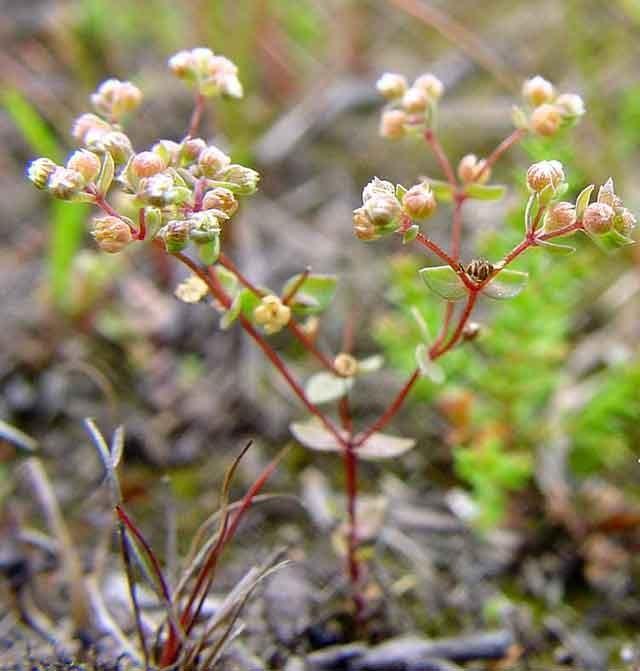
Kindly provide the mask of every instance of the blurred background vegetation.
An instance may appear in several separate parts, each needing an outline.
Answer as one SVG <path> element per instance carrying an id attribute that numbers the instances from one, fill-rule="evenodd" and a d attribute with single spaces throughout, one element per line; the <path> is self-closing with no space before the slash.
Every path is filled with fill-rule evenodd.
<path id="1" fill-rule="evenodd" d="M 124 2 L 117 0 L 7 2 L 0 21 L 1 133 L 4 149 L 0 157 L 1 242 L 0 416 L 47 440 L 51 454 L 68 454 L 70 472 L 82 459 L 71 450 L 81 416 L 96 415 L 104 424 L 126 422 L 133 460 L 174 466 L 178 490 L 189 493 L 194 483 L 177 469 L 251 435 L 273 444 L 287 441 L 286 421 L 299 413 L 243 338 L 218 333 L 210 309 L 178 305 L 171 295 L 178 271 L 146 253 L 115 260 L 96 255 L 85 232 L 86 209 L 41 199 L 23 179 L 24 165 L 35 156 L 63 157 L 71 148 L 69 131 L 73 118 L 86 109 L 88 94 L 108 75 L 132 80 L 144 90 L 145 103 L 128 127 L 140 150 L 159 137 L 178 139 L 183 135 L 192 105 L 189 92 L 165 68 L 167 57 L 181 48 L 208 46 L 238 63 L 246 100 L 223 102 L 208 110 L 203 134 L 264 175 L 260 195 L 248 203 L 227 240 L 228 249 L 257 283 L 273 284 L 306 266 L 340 274 L 340 298 L 323 329 L 323 344 L 337 352 L 345 314 L 355 312 L 358 355 L 382 350 L 390 369 L 358 390 L 357 410 L 361 419 L 372 417 L 398 387 L 401 372 L 412 369 L 419 332 L 409 310 L 416 305 L 435 329 L 443 306 L 423 288 L 414 271 L 431 261 L 409 255 L 396 241 L 366 246 L 351 237 L 351 212 L 358 204 L 362 186 L 374 175 L 411 186 L 418 174 L 440 177 L 434 159 L 420 142 L 389 143 L 376 136 L 380 105 L 373 84 L 382 71 L 399 71 L 410 77 L 432 70 L 447 86 L 440 117 L 442 142 L 454 161 L 469 151 L 484 156 L 510 131 L 510 111 L 525 77 L 540 73 L 563 90 L 582 93 L 589 113 L 578 128 L 554 140 L 529 140 L 513 150 L 494 172 L 494 181 L 515 185 L 501 204 L 470 204 L 465 211 L 465 255 L 499 256 L 521 238 L 525 167 L 537 160 L 556 157 L 565 163 L 573 197 L 586 185 L 612 177 L 628 208 L 640 213 L 640 39 L 639 0 L 508 1 L 504 0 L 216 0 Z M 419 438 L 419 448 L 393 469 L 418 491 L 462 489 L 471 494 L 480 528 L 529 525 L 542 510 L 554 524 L 634 532 L 640 521 L 638 490 L 640 439 L 640 249 L 635 246 L 608 257 L 584 239 L 573 256 L 559 259 L 537 249 L 517 262 L 532 275 L 528 289 L 511 302 L 480 306 L 481 337 L 442 360 L 446 380 L 438 386 L 424 379 L 395 424 L 396 431 Z M 449 215 L 444 206 L 429 224 L 429 235 L 445 241 Z M 289 465 L 294 472 L 312 460 L 298 452 Z"/>

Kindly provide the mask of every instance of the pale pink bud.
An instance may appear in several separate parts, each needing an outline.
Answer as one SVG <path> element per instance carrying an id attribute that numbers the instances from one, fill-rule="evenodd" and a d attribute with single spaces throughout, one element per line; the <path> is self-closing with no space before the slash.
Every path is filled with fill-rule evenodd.
<path id="1" fill-rule="evenodd" d="M 382 113 L 379 131 L 380 135 L 384 138 L 395 140 L 401 138 L 405 135 L 406 131 L 407 116 L 405 112 L 401 110 L 387 110 Z"/>
<path id="2" fill-rule="evenodd" d="M 96 115 L 89 113 L 85 113 L 80 116 L 74 121 L 71 132 L 73 137 L 82 144 L 87 144 L 86 138 L 88 133 L 91 132 L 93 138 L 100 137 L 104 135 L 112 130 L 111 125 Z"/>
<path id="3" fill-rule="evenodd" d="M 562 164 L 556 160 L 550 160 L 536 163 L 530 166 L 527 172 L 527 183 L 532 192 L 540 192 L 548 186 L 550 186 L 554 189 L 558 187 L 565 179 L 564 170 Z"/>
<path id="4" fill-rule="evenodd" d="M 626 237 L 630 236 L 634 229 L 637 222 L 636 218 L 631 211 L 626 208 L 621 208 L 616 214 L 614 221 L 614 226 L 617 231 Z"/>
<path id="5" fill-rule="evenodd" d="M 558 109 L 563 118 L 570 119 L 575 119 L 585 115 L 585 107 L 584 102 L 581 96 L 577 94 L 561 94 L 554 102 L 554 104 Z"/>
<path id="6" fill-rule="evenodd" d="M 230 217 L 237 211 L 239 204 L 232 191 L 222 187 L 216 187 L 206 193 L 203 199 L 202 206 L 204 210 L 214 209 L 222 212 Z"/>
<path id="7" fill-rule="evenodd" d="M 545 137 L 554 135 L 560 127 L 562 120 L 562 115 L 560 111 L 555 105 L 547 104 L 542 104 L 533 111 L 530 118 L 530 125 L 532 130 L 536 133 Z"/>
<path id="8" fill-rule="evenodd" d="M 230 157 L 215 146 L 209 146 L 202 150 L 198 156 L 198 165 L 203 175 L 210 178 L 214 177 L 230 164 Z"/>
<path id="9" fill-rule="evenodd" d="M 403 96 L 407 89 L 408 85 L 406 78 L 400 74 L 390 73 L 384 73 L 378 80 L 376 84 L 376 88 L 381 95 L 388 100 L 393 100 Z"/>
<path id="10" fill-rule="evenodd" d="M 40 158 L 31 162 L 28 168 L 27 175 L 30 181 L 39 189 L 45 189 L 50 176 L 54 173 L 59 166 L 54 162 L 47 158 Z"/>
<path id="11" fill-rule="evenodd" d="M 466 154 L 460 161 L 457 168 L 457 173 L 462 182 L 467 183 L 472 183 L 476 182 L 482 184 L 486 183 L 490 177 L 492 171 L 488 168 L 484 169 L 486 162 L 485 160 L 479 160 L 475 154 Z"/>
<path id="12" fill-rule="evenodd" d="M 67 162 L 66 167 L 76 171 L 82 175 L 86 183 L 92 182 L 98 177 L 101 167 L 101 161 L 97 155 L 87 150 L 82 149 L 73 153 Z"/>
<path id="13" fill-rule="evenodd" d="M 412 87 L 406 91 L 402 99 L 402 105 L 405 111 L 412 113 L 419 113 L 425 111 L 430 100 L 424 90 L 416 87 Z"/>
<path id="14" fill-rule="evenodd" d="M 95 218 L 93 222 L 93 227 L 92 234 L 101 250 L 110 253 L 117 253 L 123 250 L 132 240 L 132 235 L 130 227 L 122 220 L 114 216 L 107 216 L 99 218 Z"/>
<path id="15" fill-rule="evenodd" d="M 405 193 L 402 200 L 403 211 L 410 217 L 417 220 L 426 219 L 434 213 L 437 207 L 437 203 L 431 187 L 426 183 L 422 183 L 414 186 Z"/>
<path id="16" fill-rule="evenodd" d="M 131 172 L 137 177 L 140 178 L 150 177 L 164 170 L 166 166 L 164 161 L 157 153 L 150 151 L 144 151 L 133 157 L 130 167 Z"/>
<path id="17" fill-rule="evenodd" d="M 437 101 L 442 95 L 444 91 L 444 86 L 441 80 L 431 73 L 425 73 L 417 78 L 414 83 L 413 87 L 423 91 L 431 101 Z"/>
<path id="18" fill-rule="evenodd" d="M 534 76 L 524 82 L 522 89 L 523 98 L 533 107 L 537 107 L 546 103 L 552 102 L 555 94 L 553 85 L 547 80 L 540 76 Z"/>
<path id="19" fill-rule="evenodd" d="M 573 225 L 576 221 L 576 209 L 574 203 L 562 201 L 564 202 L 559 202 L 552 206 L 550 210 L 546 213 L 544 221 L 544 228 L 545 232 L 552 232 Z"/>
<path id="20" fill-rule="evenodd" d="M 47 190 L 55 197 L 63 200 L 67 200 L 78 194 L 85 187 L 85 181 L 82 175 L 77 171 L 62 167 L 57 167 L 50 176 L 47 183 Z"/>
<path id="21" fill-rule="evenodd" d="M 586 209 L 583 216 L 583 225 L 586 230 L 591 233 L 597 235 L 606 233 L 610 231 L 613 225 L 615 213 L 612 207 L 604 203 L 595 202 L 589 205 Z"/>

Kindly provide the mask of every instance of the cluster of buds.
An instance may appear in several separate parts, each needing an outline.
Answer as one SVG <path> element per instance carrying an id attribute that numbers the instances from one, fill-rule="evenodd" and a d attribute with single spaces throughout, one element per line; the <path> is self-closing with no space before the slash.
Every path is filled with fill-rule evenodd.
<path id="1" fill-rule="evenodd" d="M 222 95 L 240 99 L 243 95 L 243 89 L 238 77 L 238 69 L 231 61 L 224 57 L 214 54 L 209 48 L 196 48 L 191 50 L 180 51 L 169 59 L 169 66 L 173 73 L 184 81 L 195 86 L 200 94 L 207 97 Z"/>
<path id="2" fill-rule="evenodd" d="M 409 130 L 423 127 L 431 122 L 438 102 L 444 91 L 444 85 L 434 74 L 426 73 L 418 77 L 410 87 L 405 76 L 393 73 L 384 73 L 377 83 L 377 88 L 380 94 L 388 101 L 388 105 L 381 115 L 380 132 L 381 136 L 390 139 L 398 139 L 404 136 Z"/>
<path id="3" fill-rule="evenodd" d="M 91 95 L 91 102 L 98 113 L 107 118 L 114 123 L 118 122 L 127 114 L 138 108 L 142 101 L 142 93 L 138 87 L 127 81 L 123 82 L 116 79 L 108 79 L 101 84 L 95 93 Z"/>
<path id="4" fill-rule="evenodd" d="M 363 190 L 362 199 L 364 204 L 353 212 L 353 226 L 355 236 L 364 241 L 376 240 L 385 235 L 395 232 L 401 227 L 403 216 L 413 220 L 422 220 L 428 218 L 435 212 L 437 205 L 436 199 L 431 187 L 427 182 L 422 182 L 413 186 L 408 190 L 400 185 L 394 187 L 392 183 L 375 177 Z"/>
<path id="5" fill-rule="evenodd" d="M 270 335 L 278 332 L 289 323 L 291 316 L 291 308 L 283 303 L 279 297 L 273 294 L 268 294 L 262 298 L 260 303 L 254 310 L 253 315 L 255 322 L 263 327 L 265 334 Z"/>
<path id="6" fill-rule="evenodd" d="M 563 127 L 575 125 L 585 113 L 585 107 L 582 99 L 579 95 L 571 93 L 563 93 L 558 96 L 552 83 L 540 76 L 535 76 L 525 81 L 522 90 L 523 97 L 529 109 L 528 114 L 518 107 L 514 108 L 514 122 L 518 127 L 527 128 L 540 136 L 553 136 Z"/>
<path id="7" fill-rule="evenodd" d="M 604 235 L 613 231 L 628 240 L 636 224 L 636 217 L 623 204 L 622 200 L 615 194 L 613 181 L 611 177 L 599 190 L 596 202 L 589 204 L 584 211 L 582 220 L 585 230 L 592 235 Z"/>
<path id="8" fill-rule="evenodd" d="M 81 149 L 71 155 L 64 166 L 59 165 L 47 158 L 40 158 L 33 161 L 29 166 L 27 172 L 28 178 L 38 189 L 45 190 L 53 196 L 61 200 L 76 201 L 91 200 L 93 196 L 87 191 L 87 187 L 95 183 L 102 169 L 102 162 L 100 157 L 94 153 L 87 150 Z"/>

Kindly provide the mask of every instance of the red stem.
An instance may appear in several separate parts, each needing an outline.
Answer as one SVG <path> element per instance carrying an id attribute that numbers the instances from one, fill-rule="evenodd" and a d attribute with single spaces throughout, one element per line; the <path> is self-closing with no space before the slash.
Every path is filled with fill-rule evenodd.
<path id="1" fill-rule="evenodd" d="M 435 133 L 431 128 L 424 131 L 424 138 L 431 148 L 445 176 L 451 187 L 454 195 L 457 189 L 457 181 L 451 164 Z"/>
<path id="2" fill-rule="evenodd" d="M 203 95 L 199 92 L 198 92 L 195 99 L 195 104 L 190 121 L 187 136 L 190 137 L 194 137 L 198 131 L 204 109 L 205 99 Z"/>
<path id="3" fill-rule="evenodd" d="M 356 449 L 365 443 L 368 438 L 374 433 L 383 429 L 397 413 L 401 407 L 406 397 L 420 376 L 420 371 L 417 367 L 409 377 L 397 395 L 389 405 L 385 411 L 377 421 L 368 429 L 361 434 L 354 440 L 353 447 Z"/>
<path id="4" fill-rule="evenodd" d="M 485 161 L 483 166 L 476 177 L 477 182 L 487 171 L 491 169 L 502 156 L 507 151 L 514 145 L 518 143 L 527 133 L 527 130 L 519 128 L 515 130 L 500 143 L 493 151 Z"/>
<path id="5" fill-rule="evenodd" d="M 461 315 L 457 326 L 454 332 L 445 345 L 437 349 L 431 348 L 429 354 L 432 361 L 440 357 L 452 348 L 457 343 L 461 336 L 468 320 L 471 315 L 480 291 L 477 289 L 469 292 L 466 305 Z"/>

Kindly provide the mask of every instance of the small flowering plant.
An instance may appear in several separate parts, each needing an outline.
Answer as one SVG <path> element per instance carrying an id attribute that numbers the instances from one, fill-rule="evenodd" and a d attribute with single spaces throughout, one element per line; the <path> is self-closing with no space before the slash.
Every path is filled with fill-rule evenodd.
<path id="1" fill-rule="evenodd" d="M 585 108 L 577 94 L 557 94 L 552 84 L 539 76 L 526 81 L 522 90 L 524 106 L 513 108 L 515 130 L 486 158 L 466 153 L 454 168 L 437 137 L 438 106 L 445 86 L 431 72 L 419 76 L 410 87 L 404 76 L 390 73 L 381 76 L 377 88 L 387 102 L 381 118 L 380 134 L 387 139 L 421 136 L 436 158 L 445 179 L 425 178 L 407 187 L 377 177 L 364 187 L 361 206 L 353 212 L 353 234 L 367 243 L 393 235 L 435 257 L 440 265 L 425 265 L 417 279 L 444 302 L 441 330 L 433 337 L 420 313 L 415 315 L 424 337 L 416 352 L 416 366 L 382 414 L 368 427 L 356 427 L 349 400 L 359 376 L 375 371 L 383 364 L 379 356 L 358 359 L 346 344 L 340 352 L 326 353 L 316 343 L 320 317 L 336 291 L 336 277 L 304 270 L 291 277 L 279 291 L 255 285 L 221 248 L 221 231 L 231 224 L 242 199 L 256 191 L 260 175 L 197 136 L 206 99 L 219 96 L 242 97 L 236 66 L 206 48 L 176 53 L 169 61 L 171 71 L 195 90 L 195 105 L 186 135 L 179 140 L 161 139 L 148 149 L 136 153 L 121 123 L 141 104 L 141 92 L 131 83 L 108 79 L 91 98 L 95 112 L 80 115 L 71 132 L 80 146 L 62 167 L 46 158 L 36 159 L 27 172 L 36 187 L 64 200 L 91 203 L 101 211 L 91 224 L 96 245 L 109 254 L 145 243 L 153 244 L 187 267 L 192 275 L 176 289 L 176 297 L 190 304 L 208 299 L 221 316 L 221 329 L 238 324 L 266 356 L 311 417 L 291 424 L 291 432 L 301 445 L 313 450 L 337 453 L 343 459 L 347 512 L 342 541 L 356 612 L 362 612 L 366 571 L 360 551 L 367 523 L 358 521 L 359 461 L 396 458 L 414 447 L 414 440 L 384 433 L 421 375 L 437 381 L 442 378 L 436 360 L 478 334 L 478 326 L 469 319 L 481 298 L 506 299 L 516 296 L 526 286 L 527 274 L 510 267 L 517 258 L 534 247 L 565 254 L 575 249 L 558 241 L 582 231 L 608 250 L 631 243 L 635 219 L 616 193 L 611 179 L 599 189 L 596 202 L 589 203 L 595 186 L 587 186 L 573 202 L 562 200 L 567 190 L 563 165 L 554 159 L 530 165 L 526 178 L 529 194 L 524 217 L 522 241 L 500 260 L 461 259 L 462 209 L 469 202 L 501 199 L 506 187 L 490 183 L 492 168 L 503 154 L 528 134 L 550 136 L 578 122 Z M 284 330 L 302 345 L 320 369 L 305 382 L 298 381 L 270 337 Z M 446 250 L 431 238 L 425 223 L 443 203 L 452 206 L 450 247 Z M 174 638 L 172 652 L 164 661 L 174 662 L 180 646 Z M 119 189 L 119 210 L 112 205 L 111 192 Z"/>

